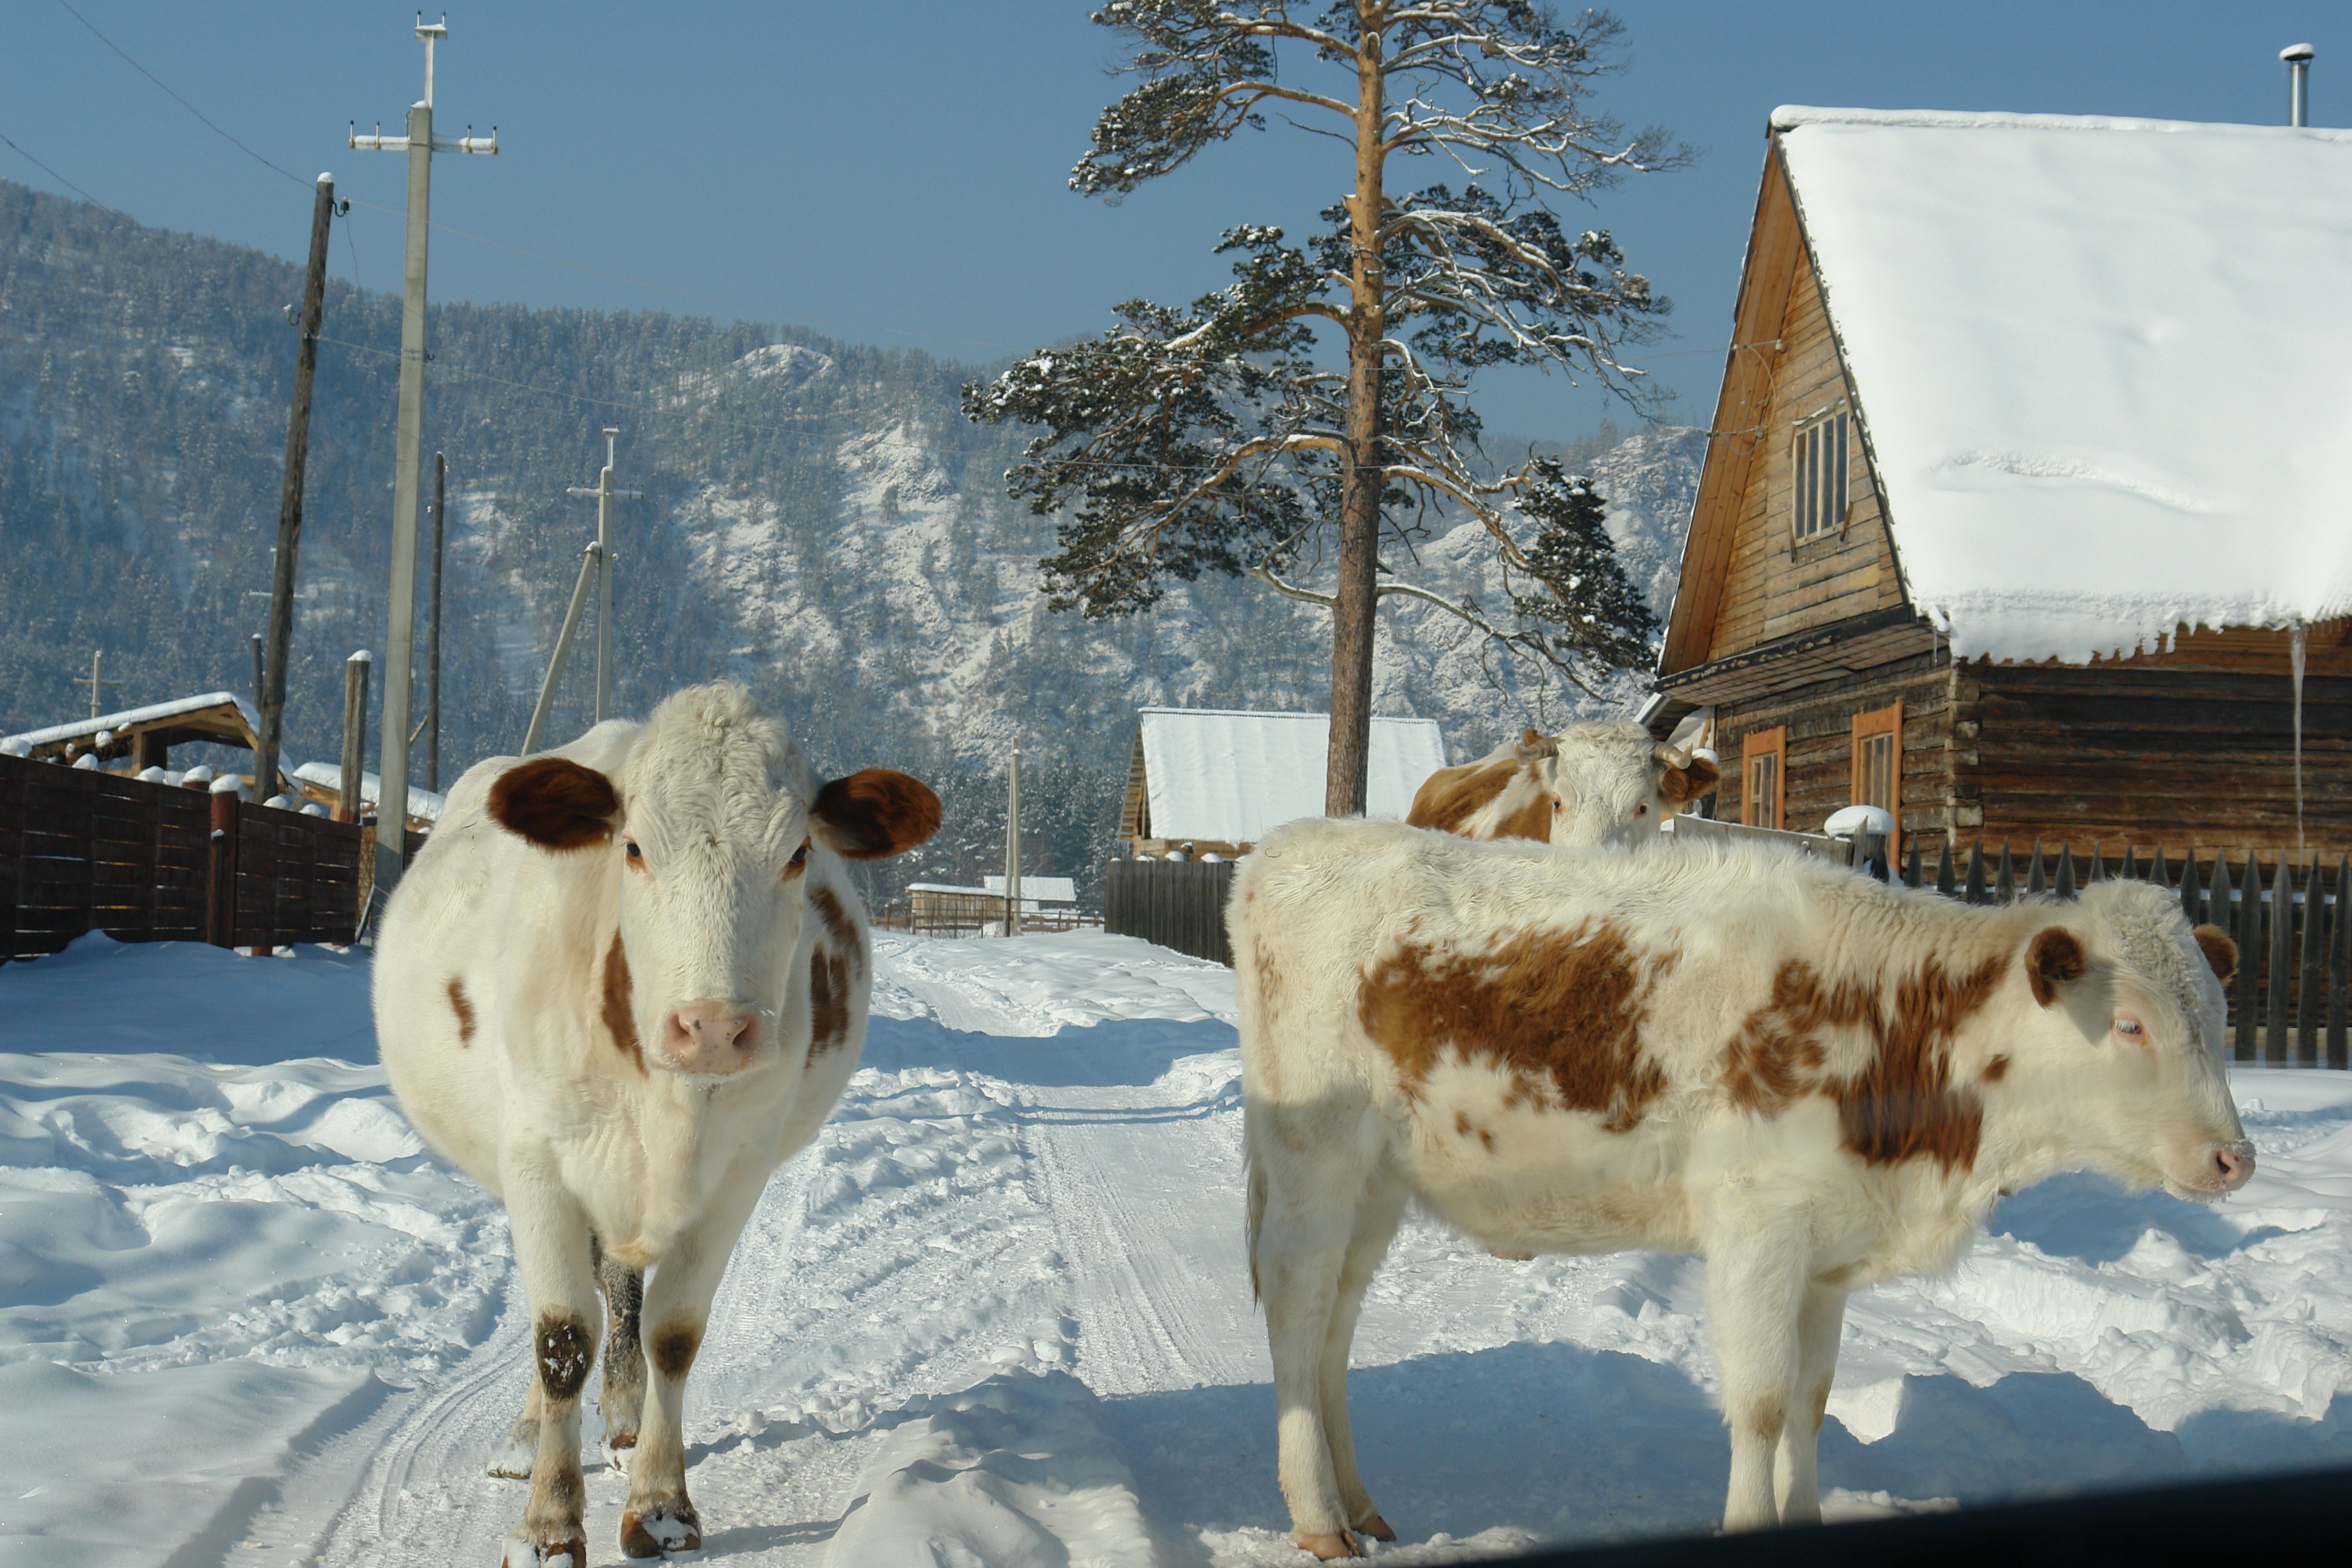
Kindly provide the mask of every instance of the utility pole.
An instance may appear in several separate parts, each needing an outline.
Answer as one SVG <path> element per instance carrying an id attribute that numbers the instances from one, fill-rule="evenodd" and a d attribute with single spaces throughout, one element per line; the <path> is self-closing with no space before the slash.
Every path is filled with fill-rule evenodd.
<path id="1" fill-rule="evenodd" d="M 257 701 L 259 721 L 252 799 L 258 804 L 275 793 L 282 736 L 298 552 L 302 517 L 309 429 L 329 250 L 331 224 L 335 207 L 332 175 L 322 172 L 316 181 L 308 265 L 283 477 L 267 640 L 268 658 L 257 645 Z"/>
<path id="2" fill-rule="evenodd" d="M 430 605 L 431 614 L 428 633 L 426 709 L 426 790 L 438 793 L 438 744 L 440 727 L 440 652 L 442 616 L 442 588 L 446 467 L 444 454 L 436 451 L 435 460 Z"/>
<path id="3" fill-rule="evenodd" d="M 408 157 L 405 254 L 392 548 L 380 766 L 384 807 L 396 822 L 404 821 L 408 768 L 406 754 L 413 663 L 423 377 L 426 356 L 425 344 L 431 156 L 435 152 L 494 154 L 498 152 L 496 127 L 488 138 L 440 139 L 433 135 L 435 46 L 446 33 L 446 22 L 426 26 L 419 15 L 415 35 L 425 43 L 425 98 L 408 110 L 406 136 L 358 135 L 353 124 L 348 144 L 359 150 L 406 151 Z M 397 829 L 377 837 L 376 886 L 389 894 L 404 865 L 405 835 Z"/>
<path id="4" fill-rule="evenodd" d="M 596 575 L 602 549 L 593 540 L 585 547 L 582 566 L 551 660 L 520 752 L 526 756 L 537 753 L 592 582 Z"/>
<path id="5" fill-rule="evenodd" d="M 643 499 L 643 490 L 614 489 L 614 444 L 619 431 L 617 427 L 604 427 L 603 432 L 607 443 L 607 458 L 594 488 L 569 487 L 566 494 L 574 497 L 595 497 L 598 502 L 597 543 L 597 571 L 599 597 L 596 677 L 593 722 L 602 722 L 608 717 L 610 692 L 610 655 L 614 555 L 610 535 L 611 504 L 614 499 Z"/>
<path id="6" fill-rule="evenodd" d="M 94 650 L 90 676 L 85 679 L 77 679 L 74 684 L 87 684 L 90 689 L 90 717 L 93 721 L 101 715 L 100 689 L 104 687 L 116 687 L 121 685 L 122 681 L 101 679 L 102 650 Z"/>
<path id="7" fill-rule="evenodd" d="M 1020 775 L 1021 752 L 1017 746 L 1013 749 L 1008 793 L 1005 888 L 1006 891 L 1006 913 L 1003 935 L 1009 937 L 1019 935 L 1021 896 Z"/>

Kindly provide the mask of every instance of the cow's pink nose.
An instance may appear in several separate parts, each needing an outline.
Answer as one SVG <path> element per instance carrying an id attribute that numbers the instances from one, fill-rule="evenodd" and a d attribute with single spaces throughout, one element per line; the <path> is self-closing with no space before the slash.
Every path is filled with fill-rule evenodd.
<path id="1" fill-rule="evenodd" d="M 2216 1146 L 2214 1159 L 2223 1189 L 2233 1192 L 2242 1187 L 2253 1173 L 2256 1162 L 2251 1143 L 2242 1142 L 2235 1144 Z"/>
<path id="2" fill-rule="evenodd" d="M 757 1039 L 755 1013 L 728 1003 L 702 1002 L 681 1005 L 669 1015 L 664 1030 L 666 1053 L 677 1069 L 689 1072 L 719 1073 L 735 1071 L 744 1065 Z"/>

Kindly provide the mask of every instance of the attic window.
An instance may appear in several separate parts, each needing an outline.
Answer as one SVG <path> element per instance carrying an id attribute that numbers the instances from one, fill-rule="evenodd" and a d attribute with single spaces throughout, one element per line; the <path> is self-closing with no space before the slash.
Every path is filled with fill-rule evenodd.
<path id="1" fill-rule="evenodd" d="M 1800 425 L 1793 440 L 1793 536 L 1800 542 L 1843 529 L 1848 508 L 1849 413 L 1842 406 L 1833 412 L 1825 412 Z"/>

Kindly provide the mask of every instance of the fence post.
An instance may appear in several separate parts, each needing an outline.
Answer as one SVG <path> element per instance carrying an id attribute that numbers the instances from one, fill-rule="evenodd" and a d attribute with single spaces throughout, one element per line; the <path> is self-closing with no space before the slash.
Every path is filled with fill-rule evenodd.
<path id="1" fill-rule="evenodd" d="M 2010 841 L 2005 837 L 1999 864 L 1999 870 L 1994 885 L 1994 900 L 2005 906 L 2014 901 L 2017 890 Z"/>
<path id="2" fill-rule="evenodd" d="M 2032 894 L 2042 894 L 2047 890 L 2043 871 L 2043 858 L 2042 841 L 2037 837 L 2033 845 L 2032 864 L 2029 873 L 2026 890 Z"/>
<path id="3" fill-rule="evenodd" d="M 2104 862 L 2102 846 L 2095 840 L 2092 862 L 2084 879 L 2085 886 L 2105 879 L 2106 872 Z"/>
<path id="4" fill-rule="evenodd" d="M 2056 896 L 2063 900 L 2072 900 L 2076 895 L 2076 879 L 2070 846 L 2063 843 L 2057 867 L 2055 888 Z"/>
<path id="5" fill-rule="evenodd" d="M 2182 910 L 2192 927 L 2206 922 L 2207 917 L 2205 900 L 2198 879 L 2195 846 L 2192 846 L 2185 864 L 2179 890 Z M 2226 870 L 2217 855 L 2216 896 L 2225 898 L 2227 893 Z M 2159 847 L 2158 858 L 2158 877 L 2161 881 L 2164 857 Z"/>
<path id="6" fill-rule="evenodd" d="M 1972 844 L 1965 884 L 1965 901 L 1972 906 L 1987 902 L 1984 858 L 1981 839 Z"/>
<path id="7" fill-rule="evenodd" d="M 2264 1026 L 2264 1058 L 2270 1065 L 2285 1065 L 2291 1060 L 2289 1004 L 2289 971 L 2295 950 L 2294 885 L 2289 864 L 2282 852 L 2271 886 L 2266 936 L 2269 967 Z"/>
<path id="8" fill-rule="evenodd" d="M 2326 909 L 2322 874 L 2317 852 L 2310 855 L 2302 905 L 2302 931 L 2296 987 L 2297 996 L 2294 1058 L 2299 1065 L 2320 1065 L 2318 1026 L 2320 1000 L 2326 980 L 2323 931 Z"/>
<path id="9" fill-rule="evenodd" d="M 1948 897 L 1953 896 L 1957 889 L 1949 839 L 1947 837 L 1940 849 L 1938 866 L 1936 879 L 1936 887 L 1938 893 Z"/>
<path id="10" fill-rule="evenodd" d="M 235 946 L 235 919 L 236 904 L 236 847 L 239 797 L 235 792 L 224 790 L 210 794 L 206 939 L 209 944 L 228 949 Z"/>
<path id="11" fill-rule="evenodd" d="M 2240 965 L 2236 984 L 2239 1016 L 2236 1031 L 2239 1059 L 2256 1060 L 2260 972 L 2263 957 L 2261 909 L 2262 886 L 2257 858 L 2251 846 L 2247 847 L 2243 865 L 2237 878 L 2236 938 L 2240 952 Z"/>
<path id="12" fill-rule="evenodd" d="M 2126 856 L 2120 874 L 2125 879 L 2140 879 L 2141 873 L 2137 863 L 2136 846 L 2127 842 Z M 2161 868 L 2162 852 L 2160 844 L 2158 850 L 2158 869 L 2150 878 L 2161 885 L 2169 886 Z"/>
<path id="13" fill-rule="evenodd" d="M 2352 1052 L 2347 1052 L 2347 1004 L 2352 998 L 2352 853 L 2340 854 L 2332 908 L 2328 963 L 2328 994 L 2326 1033 L 2326 1064 L 2335 1068 L 2352 1067 Z"/>

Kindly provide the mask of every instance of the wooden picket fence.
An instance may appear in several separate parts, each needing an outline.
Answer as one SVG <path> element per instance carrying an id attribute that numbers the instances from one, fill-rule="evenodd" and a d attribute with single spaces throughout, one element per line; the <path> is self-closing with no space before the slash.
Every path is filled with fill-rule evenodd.
<path id="1" fill-rule="evenodd" d="M 1959 863 L 1945 846 L 1931 874 L 1924 868 L 1919 840 L 1914 837 L 1898 872 L 1877 860 L 1875 872 L 1973 903 L 2007 902 L 2021 895 L 2048 893 L 2068 900 L 2088 883 L 2114 877 L 2140 879 L 2176 892 L 2189 921 L 2221 927 L 2238 945 L 2239 966 L 2229 991 L 2231 1053 L 2235 1060 L 2265 1065 L 2347 1068 L 2347 1004 L 2352 1002 L 2352 911 L 2346 903 L 2352 854 L 2337 852 L 2332 868 L 2317 851 L 2295 860 L 2274 850 L 2268 866 L 2252 847 L 2242 851 L 2234 868 L 2226 852 L 2191 849 L 2176 859 L 2161 846 L 2144 862 L 2134 846 L 2112 864 L 2096 847 L 2087 865 L 2077 862 L 2068 847 L 2048 855 L 2038 843 L 2021 857 L 2006 843 L 1992 856 L 1979 842 Z"/>
<path id="2" fill-rule="evenodd" d="M 53 953 L 92 929 L 125 942 L 187 940 L 265 950 L 294 942 L 351 942 L 360 901 L 361 826 L 243 802 L 237 797 L 16 757 L 0 757 L 0 961 Z"/>

